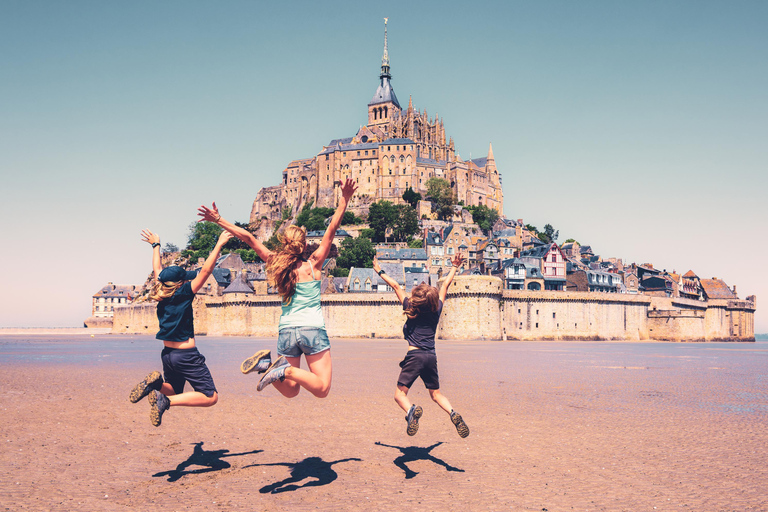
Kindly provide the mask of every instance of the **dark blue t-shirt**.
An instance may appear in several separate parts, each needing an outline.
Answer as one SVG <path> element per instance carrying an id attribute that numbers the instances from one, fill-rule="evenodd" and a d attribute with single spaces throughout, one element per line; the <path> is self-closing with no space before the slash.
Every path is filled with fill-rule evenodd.
<path id="1" fill-rule="evenodd" d="M 184 341 L 194 337 L 193 313 L 192 302 L 195 296 L 191 289 L 191 282 L 187 281 L 170 297 L 162 300 L 158 303 L 157 310 L 157 315 L 160 329 L 155 338 L 165 341 L 173 341 L 177 342 Z"/>
<path id="2" fill-rule="evenodd" d="M 420 313 L 417 317 L 412 319 L 408 318 L 403 329 L 404 336 L 410 345 L 426 350 L 435 351 L 435 335 L 440 316 L 443 306 L 443 302 L 439 301 L 437 312 Z M 403 302 L 403 310 L 408 309 L 409 299 L 407 296 Z"/>

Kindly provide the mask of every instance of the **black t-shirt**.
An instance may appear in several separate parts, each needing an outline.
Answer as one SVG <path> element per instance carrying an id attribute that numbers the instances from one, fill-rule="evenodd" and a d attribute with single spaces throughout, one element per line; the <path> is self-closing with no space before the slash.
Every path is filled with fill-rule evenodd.
<path id="1" fill-rule="evenodd" d="M 165 341 L 174 341 L 178 342 L 187 340 L 194 337 L 193 313 L 192 302 L 195 296 L 191 288 L 191 282 L 187 281 L 170 297 L 162 300 L 158 303 L 157 310 L 157 315 L 160 329 L 155 338 Z"/>
<path id="2" fill-rule="evenodd" d="M 415 318 L 411 319 L 407 319 L 403 329 L 404 336 L 410 345 L 426 350 L 435 351 L 435 335 L 440 316 L 443 306 L 443 302 L 439 300 L 438 310 L 435 312 L 421 313 Z M 407 296 L 403 302 L 403 309 L 406 310 L 409 304 L 409 299 Z"/>

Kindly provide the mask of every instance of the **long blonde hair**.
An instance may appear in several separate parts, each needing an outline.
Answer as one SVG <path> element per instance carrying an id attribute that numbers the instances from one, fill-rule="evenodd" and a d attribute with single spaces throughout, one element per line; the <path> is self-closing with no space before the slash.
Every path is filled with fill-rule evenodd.
<path id="1" fill-rule="evenodd" d="M 302 259 L 306 245 L 306 233 L 304 228 L 292 225 L 286 228 L 283 234 L 278 237 L 281 244 L 280 249 L 271 256 L 267 264 L 266 270 L 271 284 L 277 289 L 284 303 L 288 303 L 295 292 L 298 276 L 296 270 L 296 263 Z"/>
<path id="2" fill-rule="evenodd" d="M 185 281 L 169 281 L 163 282 L 159 281 L 155 281 L 148 294 L 140 297 L 134 303 L 141 303 L 147 301 L 153 300 L 158 302 L 164 299 L 171 297 L 181 286 Z"/>
<path id="3" fill-rule="evenodd" d="M 437 312 L 439 305 L 439 293 L 437 289 L 425 283 L 421 283 L 412 290 L 408 306 L 404 313 L 409 319 L 413 319 L 417 317 L 422 313 Z"/>

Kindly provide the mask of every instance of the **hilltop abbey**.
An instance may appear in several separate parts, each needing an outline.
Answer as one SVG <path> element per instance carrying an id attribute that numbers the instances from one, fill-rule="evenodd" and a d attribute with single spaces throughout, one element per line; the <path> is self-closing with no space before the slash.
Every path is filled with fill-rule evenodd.
<path id="1" fill-rule="evenodd" d="M 340 194 L 339 186 L 343 179 L 351 178 L 357 181 L 359 188 L 348 209 L 358 215 L 367 213 L 370 204 L 380 200 L 403 204 L 402 194 L 410 187 L 425 196 L 427 180 L 435 176 L 450 182 L 457 199 L 467 205 L 484 205 L 503 213 L 503 199 L 500 176 L 495 163 L 491 144 L 486 157 L 464 161 L 458 156 L 452 137 L 447 140 L 443 120 L 437 116 L 433 119 L 424 111 L 415 110 L 410 99 L 406 109 L 402 108 L 392 87 L 387 42 L 387 28 L 385 19 L 384 44 L 379 85 L 367 108 L 367 123 L 352 137 L 333 140 L 314 157 L 292 161 L 282 172 L 282 184 L 260 189 L 254 202 L 250 218 L 251 225 L 259 225 L 260 236 L 271 234 L 272 221 L 281 220 L 283 209 L 292 206 L 294 215 L 311 200 L 314 206 L 336 207 Z"/>

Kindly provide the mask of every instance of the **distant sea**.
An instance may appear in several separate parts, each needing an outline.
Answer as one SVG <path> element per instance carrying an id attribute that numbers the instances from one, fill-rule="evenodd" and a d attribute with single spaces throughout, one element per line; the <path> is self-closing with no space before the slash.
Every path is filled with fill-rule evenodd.
<path id="1" fill-rule="evenodd" d="M 760 334 L 756 334 L 755 337 L 756 341 L 768 341 L 768 333 L 764 333 Z"/>

